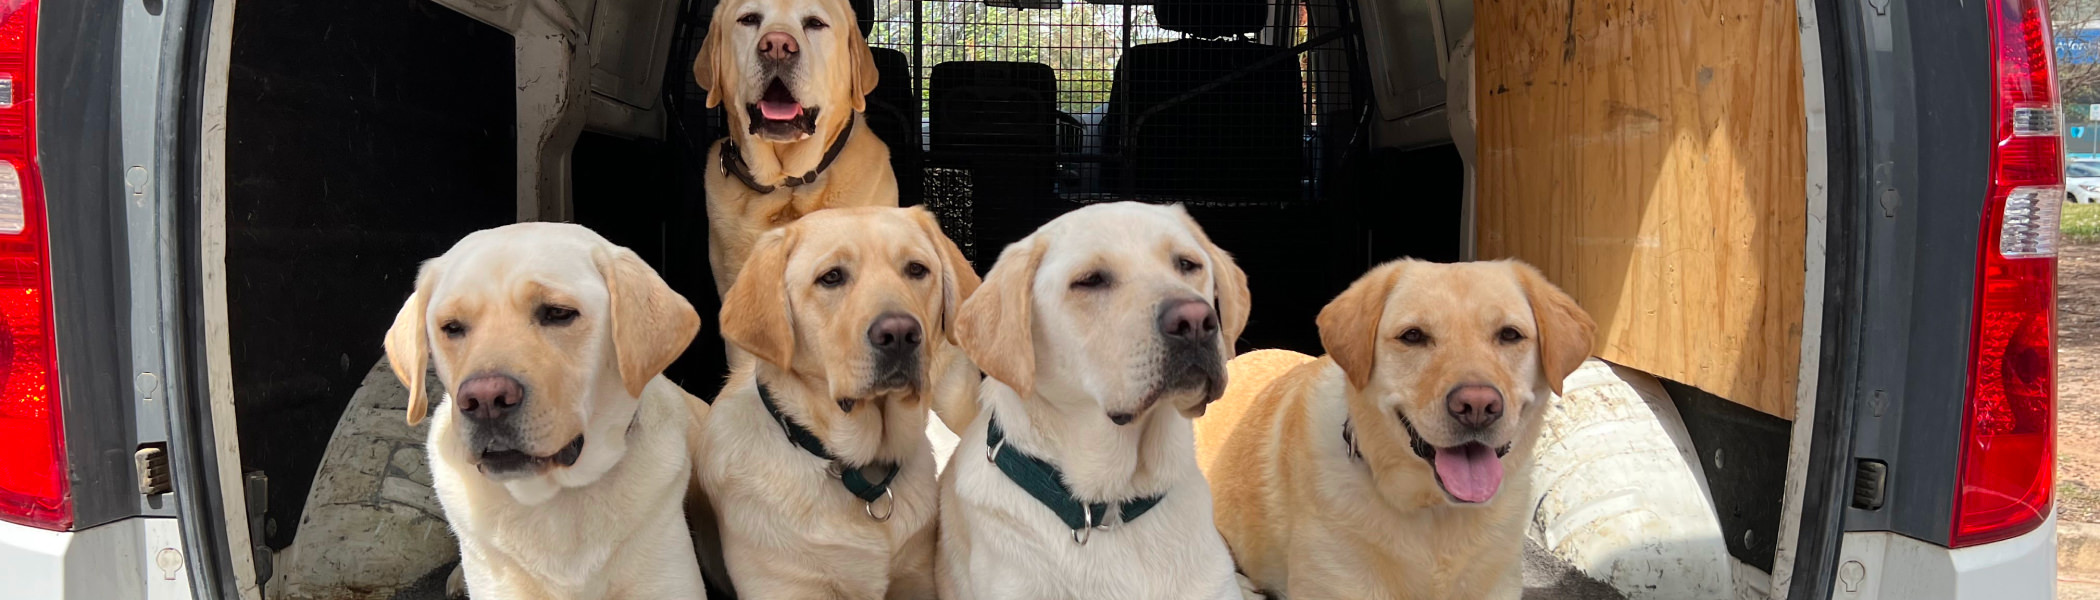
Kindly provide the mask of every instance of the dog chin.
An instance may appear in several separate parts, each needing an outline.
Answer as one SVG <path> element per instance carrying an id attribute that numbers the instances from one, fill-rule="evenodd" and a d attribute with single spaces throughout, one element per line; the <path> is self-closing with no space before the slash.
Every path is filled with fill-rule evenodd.
<path id="1" fill-rule="evenodd" d="M 920 397 L 921 387 L 918 381 L 907 377 L 893 377 L 879 380 L 876 384 L 864 388 L 860 391 L 849 396 L 843 396 L 835 399 L 842 412 L 851 414 L 857 409 L 875 402 L 886 402 L 909 403 Z"/>
<path id="2" fill-rule="evenodd" d="M 550 500 L 565 487 L 555 481 L 554 477 L 544 473 L 527 477 L 503 481 L 502 485 L 519 504 L 526 506 L 538 506 Z"/>

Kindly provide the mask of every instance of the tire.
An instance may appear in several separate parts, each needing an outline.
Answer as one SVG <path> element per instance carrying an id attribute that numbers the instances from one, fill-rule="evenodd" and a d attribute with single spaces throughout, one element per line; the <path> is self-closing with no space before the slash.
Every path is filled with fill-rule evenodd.
<path id="1" fill-rule="evenodd" d="M 1565 381 L 1562 395 L 1546 412 L 1532 477 L 1537 509 L 1527 532 L 1528 540 L 1594 578 L 1613 586 L 1628 599 L 1729 599 L 1757 585 L 1737 586 L 1737 568 L 1728 550 L 1692 446 L 1674 405 L 1654 377 L 1592 358 Z"/>

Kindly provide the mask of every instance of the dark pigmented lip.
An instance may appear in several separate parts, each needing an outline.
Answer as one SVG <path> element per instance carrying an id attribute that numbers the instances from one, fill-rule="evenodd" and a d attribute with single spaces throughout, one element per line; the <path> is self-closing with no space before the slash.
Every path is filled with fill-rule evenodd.
<path id="1" fill-rule="evenodd" d="M 1460 499 L 1449 492 L 1441 473 L 1437 472 L 1435 458 L 1439 451 L 1457 451 L 1468 445 L 1480 444 L 1477 442 L 1471 442 L 1446 449 L 1441 449 L 1426 442 L 1413 427 L 1411 421 L 1403 414 L 1395 412 L 1398 417 L 1410 439 L 1410 449 L 1419 457 L 1429 464 L 1432 475 L 1439 487 L 1451 501 L 1463 504 L 1472 504 L 1473 502 Z M 1513 441 L 1494 449 L 1495 454 L 1498 459 L 1503 457 L 1512 449 Z"/>
<path id="2" fill-rule="evenodd" d="M 532 455 L 515 449 L 485 450 L 478 455 L 477 469 L 485 475 L 504 475 L 528 471 L 537 472 L 556 466 L 565 467 L 573 466 L 580 457 L 585 439 L 583 435 L 578 435 L 569 443 L 552 455 L 542 457 Z"/>
<path id="3" fill-rule="evenodd" d="M 1410 447 L 1417 456 L 1425 460 L 1433 461 L 1437 448 L 1424 440 L 1412 425 L 1410 421 L 1405 415 L 1396 413 L 1410 439 Z M 1513 441 L 1495 449 L 1496 455 L 1499 459 L 1505 455 L 1512 449 Z"/>

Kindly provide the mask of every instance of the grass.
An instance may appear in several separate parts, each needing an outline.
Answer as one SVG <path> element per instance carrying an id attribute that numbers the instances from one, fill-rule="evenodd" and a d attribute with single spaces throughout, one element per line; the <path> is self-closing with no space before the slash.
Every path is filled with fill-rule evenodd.
<path id="1" fill-rule="evenodd" d="M 2067 204 L 2063 208 L 2061 224 L 2062 234 L 2067 242 L 2079 244 L 2087 244 L 2100 243 L 2100 204 Z"/>

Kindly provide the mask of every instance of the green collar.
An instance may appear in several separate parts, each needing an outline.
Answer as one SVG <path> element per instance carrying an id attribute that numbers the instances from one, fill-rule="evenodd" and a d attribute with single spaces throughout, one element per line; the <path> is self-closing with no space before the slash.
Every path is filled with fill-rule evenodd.
<path id="1" fill-rule="evenodd" d="M 1050 463 L 1021 451 L 1005 449 L 1005 435 L 995 416 L 990 421 L 987 436 L 987 457 L 1013 482 L 1055 513 L 1074 533 L 1074 540 L 1084 546 L 1089 538 L 1091 528 L 1107 529 L 1110 506 L 1117 508 L 1122 523 L 1132 522 L 1163 501 L 1164 494 L 1135 498 L 1113 503 L 1083 503 L 1075 498 L 1063 479 L 1062 471 Z"/>
<path id="2" fill-rule="evenodd" d="M 808 429 L 795 423 L 779 409 L 768 387 L 762 383 L 754 382 L 763 406 L 785 432 L 789 441 L 812 455 L 830 462 L 829 472 L 851 494 L 866 503 L 868 515 L 878 521 L 886 521 L 891 513 L 875 514 L 874 503 L 890 493 L 890 485 L 901 469 L 900 464 L 884 462 L 860 466 L 847 465 L 831 454 L 820 439 Z M 887 472 L 879 481 L 871 481 L 864 475 L 864 467 L 876 467 Z M 893 497 L 889 511 L 894 512 Z"/>

